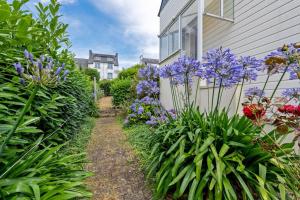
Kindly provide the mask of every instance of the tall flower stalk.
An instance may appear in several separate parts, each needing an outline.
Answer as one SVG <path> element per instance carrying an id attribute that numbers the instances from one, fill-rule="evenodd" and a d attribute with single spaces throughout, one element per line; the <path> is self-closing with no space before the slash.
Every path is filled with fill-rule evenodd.
<path id="1" fill-rule="evenodd" d="M 66 78 L 70 71 L 64 69 L 66 65 L 62 64 L 60 67 L 56 67 L 53 59 L 49 57 L 47 59 L 43 55 L 39 58 L 35 60 L 33 54 L 25 50 L 24 55 L 26 62 L 26 67 L 24 68 L 20 62 L 13 64 L 16 71 L 20 78 L 20 83 L 24 85 L 27 83 L 33 84 L 33 90 L 21 112 L 13 126 L 11 130 L 9 131 L 0 147 L 0 154 L 1 156 L 6 146 L 9 142 L 13 136 L 15 132 L 20 125 L 33 102 L 39 90 L 43 86 L 52 87 L 58 84 L 62 81 L 67 79 Z"/>

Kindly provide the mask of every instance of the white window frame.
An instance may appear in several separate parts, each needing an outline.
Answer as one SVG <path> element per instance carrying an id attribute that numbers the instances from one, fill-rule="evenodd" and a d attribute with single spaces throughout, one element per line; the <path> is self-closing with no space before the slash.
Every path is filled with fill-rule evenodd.
<path id="1" fill-rule="evenodd" d="M 160 53 L 160 61 L 161 63 L 167 60 L 175 54 L 179 52 L 182 56 L 184 53 L 182 49 L 182 16 L 185 11 L 189 9 L 192 4 L 197 1 L 198 15 L 198 23 L 197 21 L 198 27 L 198 42 L 197 57 L 200 61 L 201 60 L 203 56 L 203 16 L 207 16 L 219 19 L 225 21 L 229 22 L 234 23 L 234 7 L 233 10 L 233 19 L 231 19 L 224 17 L 224 0 L 219 0 L 220 2 L 220 16 L 207 12 L 205 12 L 205 6 L 204 1 L 206 0 L 191 0 L 174 18 L 159 36 L 159 40 L 160 50 L 161 51 L 162 45 L 161 42 L 161 37 L 165 35 L 166 34 L 167 36 L 170 29 L 177 21 L 178 19 L 179 40 L 178 38 L 179 45 L 179 49 L 176 51 L 170 54 L 168 52 L 168 56 L 161 58 L 161 52 Z M 167 39 L 167 47 L 166 47 L 169 51 L 169 39 Z M 236 0 L 233 0 L 233 7 L 234 5 L 234 1 Z"/>

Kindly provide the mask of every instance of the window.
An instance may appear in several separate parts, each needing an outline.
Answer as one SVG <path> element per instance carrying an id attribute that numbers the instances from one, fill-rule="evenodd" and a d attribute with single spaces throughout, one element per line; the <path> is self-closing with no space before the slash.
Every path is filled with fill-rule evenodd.
<path id="1" fill-rule="evenodd" d="M 98 62 L 95 63 L 95 68 L 100 69 L 100 63 Z"/>
<path id="2" fill-rule="evenodd" d="M 232 21 L 234 17 L 234 0 L 205 0 L 205 14 L 208 15 L 216 17 L 221 18 Z"/>
<path id="3" fill-rule="evenodd" d="M 109 80 L 113 79 L 113 74 L 112 73 L 108 73 L 107 76 L 107 77 Z"/>
<path id="4" fill-rule="evenodd" d="M 113 64 L 112 63 L 108 63 L 108 69 L 113 69 Z"/>
<path id="5" fill-rule="evenodd" d="M 165 34 L 161 36 L 160 39 L 160 58 L 161 60 L 165 59 L 168 55 L 168 36 Z"/>
<path id="6" fill-rule="evenodd" d="M 168 55 L 170 55 L 179 49 L 179 21 L 177 20 L 170 28 L 168 32 Z"/>
<path id="7" fill-rule="evenodd" d="M 176 22 L 172 24 L 172 25 L 167 31 L 167 32 L 160 37 L 160 59 L 162 60 L 166 58 L 170 55 L 175 52 L 179 49 L 179 21 L 177 20 Z"/>
<path id="8" fill-rule="evenodd" d="M 183 13 L 182 18 L 182 47 L 183 53 L 187 56 L 195 58 L 197 58 L 197 1 L 196 1 Z"/>

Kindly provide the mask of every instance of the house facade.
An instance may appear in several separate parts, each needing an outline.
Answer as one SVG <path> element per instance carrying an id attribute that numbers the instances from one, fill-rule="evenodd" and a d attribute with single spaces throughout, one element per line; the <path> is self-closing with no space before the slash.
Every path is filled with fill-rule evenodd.
<path id="1" fill-rule="evenodd" d="M 184 55 L 201 60 L 204 53 L 213 48 L 223 47 L 230 48 L 236 55 L 241 56 L 250 55 L 258 58 L 262 58 L 272 51 L 285 44 L 299 42 L 300 38 L 300 0 L 162 0 L 161 7 L 159 12 L 160 22 L 160 66 L 170 64 L 179 58 L 179 56 Z M 161 101 L 164 107 L 168 109 L 172 108 L 172 101 L 169 83 L 167 80 L 161 80 Z M 198 95 L 197 103 L 203 111 L 208 107 L 207 97 L 212 86 L 210 86 L 203 82 Z M 278 91 L 279 95 L 283 89 L 299 86 L 299 80 L 290 81 L 286 76 Z M 261 87 L 266 79 L 266 74 L 262 73 L 258 78 L 258 80 L 245 86 L 244 90 L 253 86 Z M 273 89 L 280 75 L 271 78 L 266 89 L 267 94 Z M 222 104 L 226 106 L 234 91 L 228 90 L 222 100 Z M 231 107 L 236 108 L 237 97 Z M 193 94 L 195 94 L 195 88 L 193 88 Z"/>
<path id="2" fill-rule="evenodd" d="M 118 52 L 114 55 L 95 53 L 91 51 L 93 50 L 89 50 L 89 58 L 87 59 L 77 58 L 75 59 L 78 66 L 82 68 L 83 69 L 88 68 L 95 69 L 99 72 L 100 76 L 100 80 L 111 80 L 117 77 L 119 73 L 119 69 Z"/>

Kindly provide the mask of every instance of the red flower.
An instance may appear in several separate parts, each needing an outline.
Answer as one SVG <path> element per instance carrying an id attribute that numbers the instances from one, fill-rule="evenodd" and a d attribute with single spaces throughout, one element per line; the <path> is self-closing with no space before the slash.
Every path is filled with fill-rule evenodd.
<path id="1" fill-rule="evenodd" d="M 278 109 L 279 112 L 284 113 L 293 114 L 299 116 L 300 116 L 300 106 L 298 105 L 299 106 L 289 105 L 285 105 L 279 108 Z"/>
<path id="2" fill-rule="evenodd" d="M 300 106 L 298 106 L 300 105 L 296 106 L 295 110 L 295 114 L 298 116 L 300 116 Z"/>
<path id="3" fill-rule="evenodd" d="M 261 105 L 253 104 L 248 105 L 244 106 L 243 111 L 244 115 L 248 118 L 252 120 L 258 120 L 262 118 L 266 113 L 265 108 Z"/>

